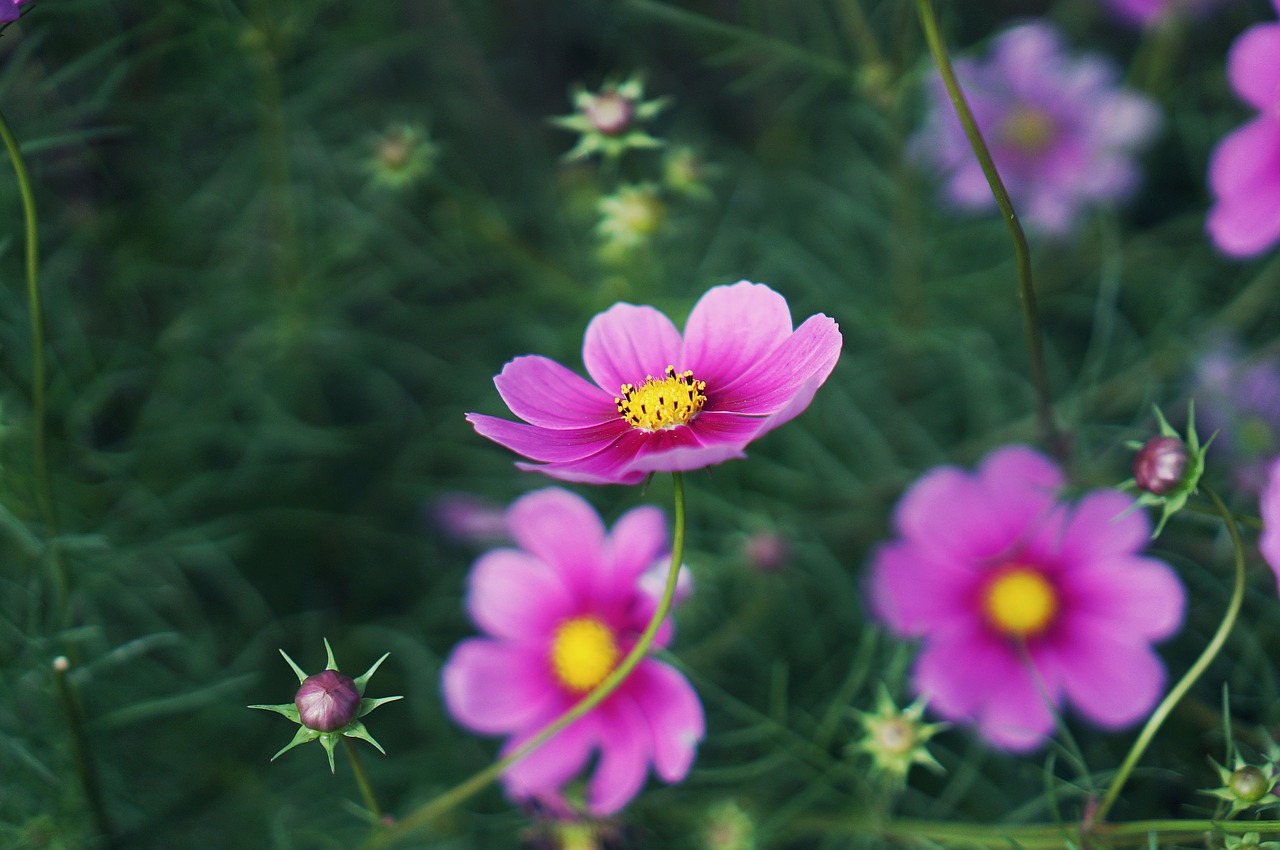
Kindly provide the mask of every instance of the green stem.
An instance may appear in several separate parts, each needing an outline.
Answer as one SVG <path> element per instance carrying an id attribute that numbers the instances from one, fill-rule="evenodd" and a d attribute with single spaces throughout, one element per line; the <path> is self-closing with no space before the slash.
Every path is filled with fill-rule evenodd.
<path id="1" fill-rule="evenodd" d="M 387 846 L 426 825 L 457 806 L 499 778 L 503 772 L 598 705 L 618 688 L 646 656 L 673 602 L 683 556 L 685 529 L 685 501 L 682 474 L 676 471 L 673 475 L 674 487 L 674 527 L 671 560 L 664 591 L 656 610 L 634 647 L 614 670 L 565 713 L 538 732 L 535 736 L 513 752 L 424 804 L 381 834 L 373 837 L 365 846 L 366 850 Z"/>
<path id="2" fill-rule="evenodd" d="M 1044 364 L 1043 345 L 1033 285 L 1030 254 L 1026 237 L 990 152 L 959 84 L 940 33 L 940 26 L 931 0 L 917 0 L 917 8 L 926 40 L 957 115 L 964 129 L 1013 239 L 1017 268 L 1018 287 L 1028 345 L 1031 375 L 1036 397 L 1036 414 L 1045 444 L 1054 456 L 1065 462 L 1068 448 L 1055 422 Z"/>
<path id="3" fill-rule="evenodd" d="M 1029 850 L 1058 850 L 1071 845 L 1080 846 L 1077 825 L 1053 823 L 1009 824 L 976 824 L 907 820 L 893 820 L 881 825 L 878 830 L 882 836 L 904 839 L 915 839 L 939 844 L 999 848 L 1020 847 Z M 1161 819 L 1095 825 L 1088 834 L 1110 847 L 1147 847 L 1153 835 L 1161 846 L 1173 844 L 1201 844 L 1206 833 L 1216 831 L 1239 835 L 1254 831 L 1261 835 L 1280 834 L 1280 821 L 1230 821 Z M 839 825 L 815 825 L 815 831 L 839 830 Z"/>
<path id="4" fill-rule="evenodd" d="M 97 777 L 97 772 L 88 738 L 83 710 L 68 673 L 71 664 L 66 657 L 61 656 L 52 662 L 56 688 L 66 716 L 70 733 L 73 754 L 84 794 L 95 822 L 100 840 L 108 848 L 115 846 L 114 830 Z"/>
<path id="5" fill-rule="evenodd" d="M 1092 817 L 1093 824 L 1101 824 L 1117 799 L 1129 775 L 1169 713 L 1200 677 L 1222 648 L 1239 614 L 1245 590 L 1245 564 L 1244 549 L 1239 530 L 1231 512 L 1212 490 L 1204 487 L 1204 492 L 1213 503 L 1224 522 L 1232 540 L 1235 560 L 1235 572 L 1233 589 L 1226 612 L 1214 635 L 1199 657 L 1152 713 L 1114 777 L 1105 795 Z"/>
<path id="6" fill-rule="evenodd" d="M 38 271 L 39 255 L 38 219 L 33 188 L 18 142 L 4 116 L 0 112 L 0 136 L 11 160 L 22 203 L 25 229 L 25 273 L 32 341 L 32 448 L 35 471 L 38 509 L 45 526 L 44 539 L 49 542 L 58 535 L 58 524 L 47 453 L 46 372 L 44 319 Z M 46 551 L 55 601 L 56 623 L 59 628 L 67 626 L 69 583 L 64 564 L 57 548 Z"/>
<path id="7" fill-rule="evenodd" d="M 375 828 L 380 825 L 383 813 L 358 753 L 349 737 L 341 736 L 352 767 L 354 776 L 362 794 L 366 807 L 372 815 Z"/>

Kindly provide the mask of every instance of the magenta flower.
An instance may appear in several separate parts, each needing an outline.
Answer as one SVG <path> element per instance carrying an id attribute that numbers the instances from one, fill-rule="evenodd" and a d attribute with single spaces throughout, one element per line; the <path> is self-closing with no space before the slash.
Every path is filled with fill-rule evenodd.
<path id="1" fill-rule="evenodd" d="M 657 608 L 669 560 L 664 516 L 657 508 L 639 507 L 624 514 L 608 534 L 596 512 L 582 498 L 558 488 L 532 492 L 513 503 L 507 514 L 508 528 L 520 549 L 495 549 L 477 560 L 470 575 L 467 605 L 471 618 L 488 636 L 465 640 L 454 649 L 441 673 L 445 705 L 459 723 L 480 734 L 510 735 L 502 754 L 514 751 L 603 680 L 630 651 Z M 537 801 L 563 810 L 562 788 L 598 753 L 595 770 L 587 785 L 587 806 L 597 817 L 617 812 L 642 788 L 650 763 L 663 781 L 676 783 L 686 776 L 704 732 L 704 716 L 697 695 L 681 673 L 661 662 L 646 657 L 606 700 L 504 772 L 503 783 L 512 799 Z M 653 646 L 666 647 L 673 633 L 669 619 L 658 631 Z"/>
<path id="2" fill-rule="evenodd" d="M 1065 54 L 1059 32 L 1046 23 L 1033 22 L 1014 27 L 996 37 L 988 60 L 957 59 L 954 65 L 969 104 L 1017 212 L 1031 226 L 1051 235 L 1064 236 L 1087 206 L 1125 198 L 1137 186 L 1139 175 L 1132 154 L 1152 140 L 1161 121 L 1153 102 L 1119 86 L 1117 70 L 1099 56 L 1072 58 Z M 960 208 L 974 210 L 996 209 L 994 198 L 939 76 L 935 78 L 929 93 L 929 113 L 924 127 L 910 142 L 911 155 L 933 167 L 946 179 L 946 195 Z"/>
<path id="3" fill-rule="evenodd" d="M 1236 94 L 1259 113 L 1254 118 L 1221 140 L 1212 153 L 1209 165 L 1209 183 L 1216 200 L 1208 215 L 1206 225 L 1212 241 L 1224 253 L 1237 257 L 1249 257 L 1265 251 L 1280 238 L 1280 23 L 1263 23 L 1249 28 L 1237 38 L 1228 54 L 1227 74 Z M 1280 15 L 1280 0 L 1272 1 Z"/>
<path id="4" fill-rule="evenodd" d="M 1144 27 L 1154 27 L 1175 16 L 1195 17 L 1205 13 L 1215 6 L 1221 4 L 1221 0 L 1106 0 L 1106 3 L 1117 16 L 1131 23 Z"/>
<path id="5" fill-rule="evenodd" d="M 693 470 L 743 456 L 746 444 L 802 413 L 835 365 L 843 342 L 835 321 L 819 313 L 794 330 L 787 300 L 767 286 L 744 281 L 711 289 L 693 306 L 682 335 L 667 317 L 652 307 L 620 303 L 591 319 L 583 344 L 583 362 L 595 385 L 548 358 L 529 354 L 508 362 L 494 382 L 510 410 L 527 424 L 472 413 L 466 416 L 478 433 L 540 464 L 517 464 L 563 480 L 591 483 L 636 483 L 652 472 Z"/>
<path id="6" fill-rule="evenodd" d="M 875 614 L 897 633 L 923 641 L 913 674 L 915 691 L 942 717 L 973 724 L 991 744 L 1014 751 L 1036 748 L 1054 728 L 1054 713 L 1068 700 L 1084 717 L 1106 728 L 1119 728 L 1143 718 L 1161 694 L 1165 672 L 1150 643 L 1175 633 L 1183 619 L 1184 593 L 1172 570 L 1162 562 L 1138 555 L 1150 536 L 1150 523 L 1143 512 L 1127 512 L 1134 500 L 1116 490 L 1092 491 L 1073 507 L 1057 499 L 1064 475 L 1049 459 L 1025 446 L 1008 446 L 988 454 L 974 474 L 949 466 L 927 472 L 902 497 L 893 516 L 899 539 L 882 545 L 873 556 L 871 586 Z"/>
<path id="7" fill-rule="evenodd" d="M 1262 522 L 1262 530 L 1259 540 L 1259 549 L 1276 576 L 1278 584 L 1280 584 L 1280 457 L 1276 457 L 1269 465 L 1266 484 L 1261 493 L 1259 510 Z"/>
<path id="8" fill-rule="evenodd" d="M 21 16 L 20 7 L 25 4 L 29 0 L 0 0 L 0 23 L 5 23 L 17 20 Z"/>

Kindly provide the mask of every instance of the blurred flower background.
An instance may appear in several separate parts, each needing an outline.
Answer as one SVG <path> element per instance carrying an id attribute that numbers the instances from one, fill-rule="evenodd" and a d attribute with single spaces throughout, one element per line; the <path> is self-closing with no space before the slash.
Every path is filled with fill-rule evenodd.
<path id="1" fill-rule="evenodd" d="M 0 174 L 0 764 L 0 847 L 355 847 L 368 835 L 350 765 L 304 751 L 277 759 L 284 722 L 244 706 L 283 700 L 299 686 L 277 652 L 312 659 L 324 639 L 361 669 L 387 652 L 373 695 L 404 695 L 373 717 L 385 757 L 361 742 L 363 764 L 389 818 L 406 813 L 492 763 L 503 742 L 466 731 L 446 710 L 440 676 L 452 649 L 476 633 L 464 604 L 471 565 L 506 538 L 503 510 L 548 481 L 472 430 L 463 415 L 509 416 L 493 380 L 512 358 L 534 351 L 578 371 L 586 326 L 617 302 L 653 306 L 680 328 L 704 292 L 745 279 L 782 295 L 796 324 L 820 313 L 840 324 L 840 359 L 803 414 L 750 444 L 745 457 L 688 474 L 687 564 L 696 588 L 675 612 L 675 638 L 654 657 L 693 686 L 705 714 L 705 734 L 683 782 L 650 781 L 622 812 L 570 825 L 491 786 L 417 836 L 417 847 L 855 847 L 887 841 L 872 826 L 888 813 L 965 822 L 1075 818 L 1125 754 L 1132 736 L 1068 711 L 1050 744 L 1017 757 L 987 743 L 952 705 L 952 727 L 912 685 L 917 644 L 888 632 L 872 613 L 870 569 L 904 491 L 939 465 L 972 469 L 999 447 L 1026 443 L 1055 456 L 1068 501 L 1126 479 L 1138 443 L 1157 433 L 1153 402 L 1181 429 L 1191 396 L 1203 438 L 1218 429 L 1202 482 L 1254 517 L 1280 447 L 1280 259 L 1274 247 L 1280 160 L 1267 145 L 1223 140 L 1275 136 L 1278 106 L 1239 67 L 1276 72 L 1259 40 L 1274 39 L 1277 9 L 1263 0 L 1155 3 L 1054 0 L 939 3 L 943 35 L 966 83 L 1029 32 L 1037 49 L 988 73 L 1026 98 L 1021 112 L 994 115 L 1019 155 L 1008 176 L 1015 206 L 1024 201 L 1051 398 L 1064 441 L 1042 444 L 1010 238 L 948 113 L 913 4 L 889 0 L 562 0 L 342 4 L 328 0 L 29 0 L 1 4 L 0 110 L 23 153 L 38 218 L 40 329 L 31 323 L 24 197 L 7 157 Z M 1211 816 L 1214 805 L 1196 790 L 1222 784 L 1224 686 L 1247 762 L 1256 764 L 1280 718 L 1276 583 L 1251 538 L 1242 623 L 1161 731 L 1115 817 Z M 1230 542 L 1219 526 L 1183 511 L 1144 552 L 1175 571 L 1190 603 L 1180 632 L 1149 629 L 1151 662 L 1180 677 L 1218 624 L 1230 594 Z M 888 781 L 873 768 L 865 720 L 900 706 L 914 724 L 901 765 L 940 765 Z M 571 487 L 609 526 L 644 504 L 670 515 L 672 482 L 661 474 L 644 486 Z M 976 512 L 940 499 L 935 522 L 947 528 Z M 1215 203 L 1232 215 L 1229 245 L 1206 226 Z"/>

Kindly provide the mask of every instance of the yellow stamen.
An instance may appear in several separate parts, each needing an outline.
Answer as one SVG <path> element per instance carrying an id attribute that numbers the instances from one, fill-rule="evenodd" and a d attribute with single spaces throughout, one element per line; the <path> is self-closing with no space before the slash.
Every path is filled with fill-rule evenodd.
<path id="1" fill-rule="evenodd" d="M 1057 593 L 1048 580 L 1036 569 L 1020 566 L 1016 566 L 1002 570 L 986 589 L 984 607 L 988 622 L 997 630 L 1014 638 L 1023 638 L 1040 633 L 1050 625 L 1058 609 Z"/>
<path id="2" fill-rule="evenodd" d="M 580 693 L 591 690 L 613 670 L 619 658 L 620 653 L 612 631 L 595 617 L 586 616 L 568 619 L 556 631 L 551 650 L 551 663 L 556 676 L 567 689 Z"/>
<path id="3" fill-rule="evenodd" d="M 704 381 L 694 380 L 692 371 L 677 373 L 674 366 L 667 366 L 664 379 L 647 376 L 644 383 L 638 388 L 631 384 L 623 384 L 620 390 L 621 396 L 614 399 L 619 413 L 632 427 L 646 431 L 664 430 L 687 424 L 702 408 L 706 401 Z"/>
<path id="4" fill-rule="evenodd" d="M 1000 125 L 1000 135 L 1004 142 L 1028 154 L 1034 154 L 1043 151 L 1053 140 L 1055 132 L 1054 121 L 1043 111 L 1034 107 L 1024 105 L 1011 109 Z"/>

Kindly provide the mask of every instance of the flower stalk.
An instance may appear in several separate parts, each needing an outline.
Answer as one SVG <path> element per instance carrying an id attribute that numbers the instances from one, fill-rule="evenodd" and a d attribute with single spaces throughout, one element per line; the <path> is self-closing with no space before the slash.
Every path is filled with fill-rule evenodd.
<path id="1" fill-rule="evenodd" d="M 57 694 L 65 713 L 71 738 L 72 750 L 83 792 L 93 818 L 100 845 L 107 848 L 115 848 L 114 826 L 107 809 L 98 776 L 81 703 L 69 675 L 70 661 L 64 656 L 59 656 L 52 663 Z"/>
<path id="2" fill-rule="evenodd" d="M 941 36 L 939 22 L 931 0 L 917 0 L 917 9 L 925 37 L 950 99 L 1012 237 L 1017 267 L 1018 290 L 1027 338 L 1031 376 L 1036 398 L 1036 414 L 1043 440 L 1051 455 L 1061 462 L 1066 462 L 1070 448 L 1056 424 L 1044 365 L 1043 344 L 1033 284 L 1031 261 L 1027 239 L 992 156 L 963 93 Z"/>
<path id="3" fill-rule="evenodd" d="M 610 673 L 569 710 L 549 724 L 521 747 L 421 806 L 386 830 L 374 836 L 365 846 L 365 850 L 384 847 L 422 828 L 468 799 L 495 781 L 509 768 L 601 703 L 622 684 L 647 654 L 673 603 L 683 557 L 685 530 L 685 500 L 682 474 L 674 471 L 674 524 L 671 560 L 662 596 L 652 617 L 632 649 Z"/>
<path id="4" fill-rule="evenodd" d="M 375 828 L 381 823 L 383 815 L 382 810 L 359 755 L 350 738 L 343 736 L 342 741 L 352 767 L 353 773 L 367 808 L 371 815 Z"/>

